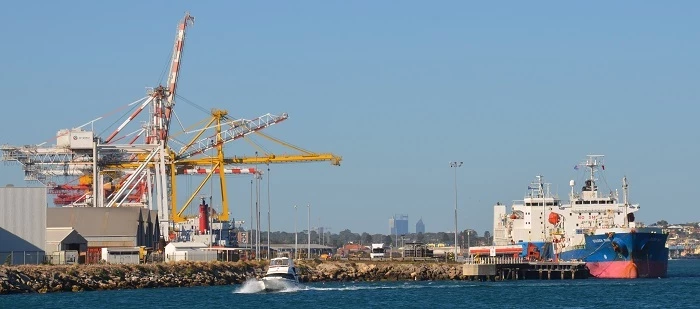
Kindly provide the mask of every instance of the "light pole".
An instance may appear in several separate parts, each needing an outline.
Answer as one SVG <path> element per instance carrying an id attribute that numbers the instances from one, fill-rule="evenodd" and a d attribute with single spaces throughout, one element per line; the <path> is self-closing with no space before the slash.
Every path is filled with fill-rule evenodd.
<path id="1" fill-rule="evenodd" d="M 267 180 L 267 198 L 268 206 L 267 219 L 268 223 L 267 238 L 267 259 L 271 259 L 270 239 L 271 225 L 271 212 L 270 191 L 270 169 L 268 164 L 268 166 L 267 173 L 268 171 Z"/>
<path id="2" fill-rule="evenodd" d="M 294 255 L 294 259 L 295 261 L 298 257 L 297 253 L 298 251 L 298 242 L 297 223 L 297 205 L 294 205 L 295 213 L 295 244 Z"/>
<path id="3" fill-rule="evenodd" d="M 463 162 L 462 161 L 456 162 L 458 161 L 452 161 L 454 162 L 450 162 L 450 167 L 455 169 L 454 170 L 454 179 L 455 201 L 454 214 L 455 230 L 454 235 L 455 239 L 454 244 L 454 256 L 455 262 L 457 259 L 458 251 L 457 246 L 458 242 L 457 233 L 458 235 L 457 216 L 457 168 L 462 166 Z"/>
<path id="4" fill-rule="evenodd" d="M 253 248 L 253 219 L 253 181 L 251 178 L 250 185 L 250 223 L 249 232 L 247 238 L 248 243 L 250 246 L 251 251 L 248 253 L 252 252 Z M 250 255 L 247 256 L 250 257 Z"/>
<path id="5" fill-rule="evenodd" d="M 308 245 L 307 259 L 310 259 L 311 255 L 311 236 L 310 231 L 311 233 L 310 226 L 310 204 L 307 204 L 307 208 L 308 212 L 307 217 L 307 223 Z"/>
<path id="6" fill-rule="evenodd" d="M 260 244 L 261 246 L 260 237 L 261 235 L 260 230 L 261 226 L 260 213 L 260 182 L 261 176 L 259 173 L 256 177 L 255 193 L 256 195 L 255 207 L 256 217 L 256 255 L 256 260 L 260 261 Z"/>

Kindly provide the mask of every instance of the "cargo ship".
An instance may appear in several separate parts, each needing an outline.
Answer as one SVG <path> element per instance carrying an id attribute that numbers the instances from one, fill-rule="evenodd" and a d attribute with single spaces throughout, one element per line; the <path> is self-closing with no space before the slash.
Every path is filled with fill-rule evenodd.
<path id="1" fill-rule="evenodd" d="M 667 273 L 668 249 L 665 245 L 667 236 L 660 228 L 638 226 L 634 215 L 639 209 L 639 204 L 628 203 L 628 184 L 625 177 L 622 182 L 624 200 L 620 201 L 617 190 L 613 191 L 606 195 L 598 191 L 596 174 L 605 169 L 602 155 L 589 155 L 585 162 L 575 166 L 576 171 L 584 167 L 587 175 L 580 192 L 575 191 L 575 180 L 570 182 L 569 204 L 564 203 L 549 192 L 549 185 L 544 183 L 541 175 L 528 188 L 529 192 L 524 201 L 515 201 L 507 214 L 505 205 L 497 204 L 494 208 L 494 245 L 521 244 L 531 242 L 545 243 L 553 249 L 552 260 L 571 261 L 584 261 L 592 276 L 599 278 L 648 278 L 665 277 Z"/>

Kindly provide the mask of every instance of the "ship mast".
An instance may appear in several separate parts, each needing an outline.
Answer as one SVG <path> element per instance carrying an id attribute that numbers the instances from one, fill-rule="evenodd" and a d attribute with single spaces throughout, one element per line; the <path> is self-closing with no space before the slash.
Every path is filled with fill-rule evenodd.
<path id="1" fill-rule="evenodd" d="M 628 211 L 628 205 L 629 207 L 628 200 L 628 185 L 627 180 L 625 175 L 623 178 L 623 196 L 625 209 L 624 222 L 625 227 L 629 228 Z"/>
<path id="2" fill-rule="evenodd" d="M 588 155 L 588 158 L 586 163 L 585 164 L 589 169 L 590 177 L 589 179 L 594 182 L 595 182 L 595 173 L 603 156 L 604 155 Z"/>

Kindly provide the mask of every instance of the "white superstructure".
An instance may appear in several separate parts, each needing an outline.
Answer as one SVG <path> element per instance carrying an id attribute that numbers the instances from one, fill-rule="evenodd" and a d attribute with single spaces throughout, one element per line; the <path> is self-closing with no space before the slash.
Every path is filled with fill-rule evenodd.
<path id="1" fill-rule="evenodd" d="M 598 179 L 596 175 L 600 169 L 604 171 L 603 155 L 589 155 L 585 161 L 574 168 L 586 167 L 587 177 L 580 191 L 576 191 L 574 179 L 570 181 L 569 203 L 565 205 L 560 209 L 554 211 L 558 216 L 557 224 L 551 224 L 562 232 L 554 240 L 559 243 L 558 247 L 564 250 L 578 248 L 585 244 L 584 234 L 593 234 L 601 230 L 625 228 L 635 228 L 634 212 L 639 210 L 639 204 L 630 204 L 627 200 L 627 181 L 625 176 L 622 180 L 623 194 L 623 199 L 621 203 L 617 190 L 611 191 L 607 194 L 600 192 L 597 183 Z"/>
<path id="2" fill-rule="evenodd" d="M 506 245 L 521 242 L 531 242 L 546 241 L 555 243 L 555 251 L 579 247 L 585 245 L 584 234 L 594 234 L 596 230 L 635 227 L 633 212 L 639 211 L 639 205 L 627 203 L 627 179 L 623 178 L 624 199 L 620 203 L 617 191 L 611 191 L 607 195 L 598 190 L 596 174 L 599 169 L 605 170 L 602 155 L 589 155 L 583 163 L 576 165 L 574 169 L 586 168 L 587 177 L 580 191 L 576 191 L 574 179 L 570 181 L 569 203 L 565 204 L 560 201 L 557 196 L 550 193 L 549 184 L 544 183 L 542 176 L 537 176 L 536 180 L 528 186 L 528 193 L 523 201 L 514 201 L 509 212 L 506 205 L 498 204 L 494 206 L 494 245 Z"/>
<path id="3" fill-rule="evenodd" d="M 520 242 L 543 241 L 551 236 L 550 232 L 546 223 L 546 216 L 556 208 L 561 207 L 561 202 L 559 198 L 551 193 L 549 183 L 544 183 L 544 177 L 538 175 L 534 181 L 528 185 L 528 192 L 523 200 L 518 200 L 513 202 L 510 213 L 507 212 L 506 205 L 498 204 L 494 206 L 494 245 L 507 245 Z"/>

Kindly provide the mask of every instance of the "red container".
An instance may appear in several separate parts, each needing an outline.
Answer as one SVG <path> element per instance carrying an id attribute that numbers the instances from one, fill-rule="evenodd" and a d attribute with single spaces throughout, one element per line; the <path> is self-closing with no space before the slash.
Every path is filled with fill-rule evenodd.
<path id="1" fill-rule="evenodd" d="M 100 262 L 101 258 L 102 248 L 100 247 L 88 247 L 87 249 L 85 262 L 88 264 L 96 264 Z"/>

